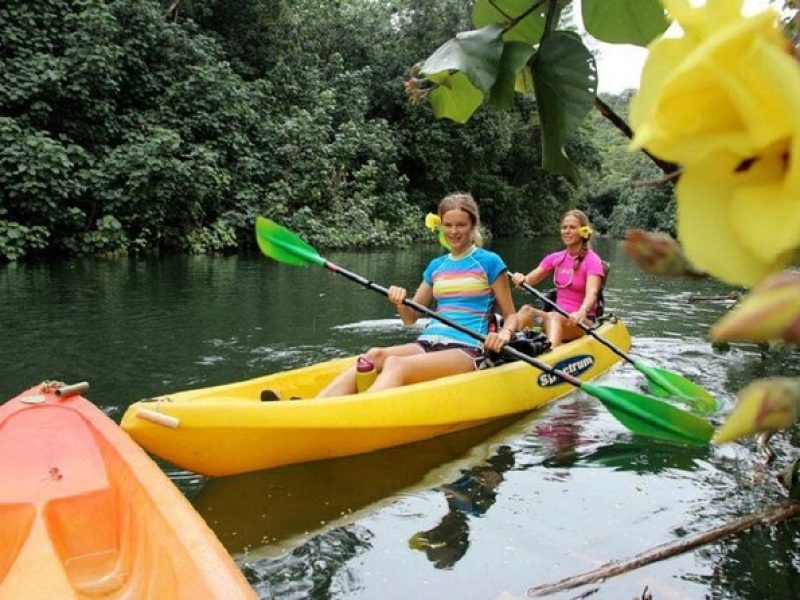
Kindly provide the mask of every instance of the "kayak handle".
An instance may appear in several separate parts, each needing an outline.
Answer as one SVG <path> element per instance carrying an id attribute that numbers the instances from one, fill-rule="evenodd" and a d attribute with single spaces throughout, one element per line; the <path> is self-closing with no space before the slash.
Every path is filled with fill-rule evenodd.
<path id="1" fill-rule="evenodd" d="M 59 397 L 63 399 L 81 394 L 88 390 L 90 386 L 88 382 L 86 381 L 70 385 L 65 385 L 55 390 L 55 394 Z"/>
<path id="2" fill-rule="evenodd" d="M 168 428 L 173 429 L 177 429 L 181 421 L 177 418 L 150 410 L 149 409 L 139 408 L 136 413 L 137 417 Z"/>

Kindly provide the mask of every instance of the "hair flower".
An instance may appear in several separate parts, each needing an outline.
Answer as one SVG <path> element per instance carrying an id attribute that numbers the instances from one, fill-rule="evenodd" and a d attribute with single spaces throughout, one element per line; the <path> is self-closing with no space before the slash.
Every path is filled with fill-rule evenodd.
<path id="1" fill-rule="evenodd" d="M 431 213 L 427 213 L 425 220 L 425 226 L 433 232 L 438 234 L 437 236 L 439 244 L 448 251 L 452 250 L 450 244 L 447 242 L 442 225 L 441 219 L 437 214 Z"/>
<path id="2" fill-rule="evenodd" d="M 578 232 L 579 236 L 583 239 L 589 239 L 593 233 L 591 227 L 587 226 L 583 226 L 579 228 Z"/>

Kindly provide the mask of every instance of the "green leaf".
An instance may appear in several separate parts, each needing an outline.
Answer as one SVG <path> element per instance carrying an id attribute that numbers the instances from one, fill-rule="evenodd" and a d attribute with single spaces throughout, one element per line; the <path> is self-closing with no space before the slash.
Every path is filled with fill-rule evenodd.
<path id="1" fill-rule="evenodd" d="M 422 65 L 420 73 L 433 82 L 440 83 L 448 79 L 452 71 L 462 71 L 476 87 L 485 94 L 489 93 L 497 77 L 504 45 L 500 38 L 501 28 L 493 25 L 476 30 L 460 33 L 437 49 Z"/>
<path id="2" fill-rule="evenodd" d="M 497 79 L 491 91 L 489 101 L 491 106 L 498 109 L 510 109 L 512 105 L 517 75 L 524 67 L 534 52 L 534 48 L 530 44 L 518 42 L 507 42 L 504 47 Z"/>
<path id="3" fill-rule="evenodd" d="M 595 60 L 576 33 L 563 31 L 557 31 L 547 36 L 542 42 L 532 61 L 534 85 L 542 127 L 542 166 L 548 171 L 565 175 L 575 182 L 578 178 L 577 172 L 564 151 L 564 146 L 570 134 L 576 130 L 593 105 L 596 95 L 597 80 Z"/>
<path id="4" fill-rule="evenodd" d="M 480 105 L 483 99 L 483 93 L 473 85 L 464 73 L 460 71 L 448 76 L 428 95 L 436 118 L 449 118 L 458 123 L 463 124 L 467 122 Z"/>
<path id="5" fill-rule="evenodd" d="M 477 28 L 495 24 L 505 28 L 517 17 L 531 9 L 540 0 L 477 0 L 473 9 L 472 16 L 473 23 Z M 504 41 L 514 41 L 525 42 L 529 44 L 537 44 L 544 33 L 547 2 L 542 2 L 540 6 L 506 32 L 503 36 Z"/>
<path id="6" fill-rule="evenodd" d="M 586 31 L 599 40 L 611 43 L 625 43 L 646 46 L 656 37 L 664 32 L 670 24 L 659 0 L 582 0 L 582 18 Z"/>

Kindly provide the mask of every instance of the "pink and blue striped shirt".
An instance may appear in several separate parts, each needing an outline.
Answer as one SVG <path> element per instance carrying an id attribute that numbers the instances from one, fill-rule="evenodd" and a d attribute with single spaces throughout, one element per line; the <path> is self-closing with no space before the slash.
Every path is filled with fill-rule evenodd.
<path id="1" fill-rule="evenodd" d="M 423 280 L 432 288 L 437 312 L 443 316 L 483 335 L 488 333 L 490 320 L 494 312 L 495 296 L 491 286 L 499 275 L 507 270 L 507 266 L 497 254 L 478 247 L 474 247 L 466 254 L 455 259 L 448 253 L 432 260 L 424 271 Z M 431 320 L 418 339 L 443 343 L 457 343 L 475 347 L 479 345 L 479 341 L 436 320 Z"/>

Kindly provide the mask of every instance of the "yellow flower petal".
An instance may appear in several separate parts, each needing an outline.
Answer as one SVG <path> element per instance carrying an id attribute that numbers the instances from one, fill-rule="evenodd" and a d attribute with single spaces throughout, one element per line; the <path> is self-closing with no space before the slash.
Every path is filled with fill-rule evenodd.
<path id="1" fill-rule="evenodd" d="M 632 147 L 644 147 L 662 158 L 686 164 L 723 149 L 739 154 L 743 158 L 756 154 L 759 149 L 787 135 L 797 101 L 777 92 L 780 86 L 763 68 L 765 61 L 782 62 L 792 60 L 785 49 L 786 43 L 776 25 L 776 12 L 769 9 L 747 19 L 739 14 L 740 2 L 718 0 L 700 8 L 691 8 L 687 2 L 668 2 L 667 7 L 678 19 L 684 31 L 683 38 L 660 38 L 650 46 L 650 55 L 644 67 L 640 91 L 632 101 L 631 120 L 635 133 Z M 793 69 L 782 63 L 782 71 Z"/>
<path id="2" fill-rule="evenodd" d="M 791 170 L 787 170 L 788 147 L 782 142 L 764 151 L 763 155 L 744 161 L 729 153 L 719 152 L 713 157 L 687 167 L 677 187 L 679 237 L 689 260 L 700 269 L 728 282 L 751 287 L 765 277 L 791 264 L 800 250 L 800 186 L 794 183 L 799 180 Z"/>
<path id="3" fill-rule="evenodd" d="M 433 213 L 428 213 L 425 218 L 425 226 L 429 229 L 434 232 L 438 230 L 441 226 L 441 220 L 439 216 Z"/>
<path id="4" fill-rule="evenodd" d="M 677 226 L 679 239 L 689 261 L 698 269 L 730 283 L 750 287 L 768 275 L 781 269 L 788 263 L 787 257 L 781 256 L 774 261 L 764 261 L 751 251 L 751 244 L 746 241 L 748 236 L 755 236 L 759 242 L 767 245 L 771 244 L 771 235 L 761 230 L 743 230 L 732 223 L 731 198 L 739 181 L 736 176 L 737 157 L 721 155 L 717 160 L 709 160 L 687 168 L 681 178 L 676 189 L 678 212 Z M 764 216 L 772 219 L 775 227 L 781 227 L 782 217 L 779 213 Z M 758 207 L 753 207 L 750 212 L 755 212 Z"/>

